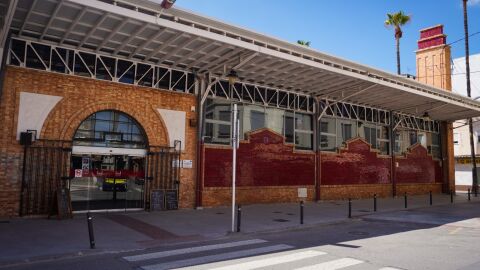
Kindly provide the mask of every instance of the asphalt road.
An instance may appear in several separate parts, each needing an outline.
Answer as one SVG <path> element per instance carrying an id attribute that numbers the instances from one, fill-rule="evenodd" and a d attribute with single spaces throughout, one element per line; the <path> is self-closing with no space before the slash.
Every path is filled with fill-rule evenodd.
<path id="1" fill-rule="evenodd" d="M 340 223 L 293 230 L 256 234 L 233 234 L 229 237 L 221 240 L 187 243 L 131 252 L 65 258 L 10 267 L 12 269 L 141 269 L 147 270 L 184 268 L 189 269 L 302 269 L 345 269 L 349 270 L 376 269 L 389 270 L 398 269 L 480 269 L 480 215 L 479 204 L 461 204 L 454 206 L 436 208 L 402 211 L 358 219 L 354 219 Z M 443 223 L 446 216 L 455 218 Z"/>

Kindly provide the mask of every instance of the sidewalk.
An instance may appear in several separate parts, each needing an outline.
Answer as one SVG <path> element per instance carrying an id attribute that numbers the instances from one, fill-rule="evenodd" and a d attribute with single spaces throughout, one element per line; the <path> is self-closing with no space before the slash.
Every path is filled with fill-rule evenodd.
<path id="1" fill-rule="evenodd" d="M 159 212 L 94 213 L 94 225 L 96 249 L 89 249 L 87 223 L 85 214 L 79 214 L 69 220 L 16 218 L 0 223 L 0 265 L 71 256 L 78 256 L 87 254 L 110 253 L 133 250 L 182 242 L 217 239 L 230 235 L 231 225 L 231 207 L 219 207 L 200 210 L 183 210 Z M 348 221 L 348 201 L 323 201 L 305 203 L 304 212 L 304 225 L 300 225 L 300 207 L 298 203 L 252 205 L 242 206 L 241 230 L 242 234 L 276 231 Z M 383 217 L 395 221 L 399 221 L 396 217 L 410 212 L 404 210 L 404 197 L 377 199 L 378 212 L 373 213 L 373 199 L 352 201 L 352 216 L 372 219 Z M 408 209 L 429 208 L 429 196 L 408 196 Z M 434 195 L 433 206 L 450 205 L 450 195 Z M 466 194 L 456 194 L 454 204 L 467 203 Z M 472 197 L 472 203 L 480 203 L 480 197 Z M 415 215 L 408 217 L 415 219 Z"/>

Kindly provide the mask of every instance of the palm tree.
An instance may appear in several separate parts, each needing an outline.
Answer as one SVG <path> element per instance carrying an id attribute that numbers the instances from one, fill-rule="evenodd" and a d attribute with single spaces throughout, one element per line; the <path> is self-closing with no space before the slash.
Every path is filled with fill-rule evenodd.
<path id="1" fill-rule="evenodd" d="M 467 96 L 471 98 L 471 89 L 470 74 L 469 51 L 469 41 L 468 26 L 467 3 L 468 0 L 463 0 L 463 13 L 464 21 L 465 43 L 465 58 L 466 72 L 466 76 Z M 470 139 L 471 155 L 473 167 L 472 174 L 472 190 L 476 197 L 478 193 L 478 186 L 476 161 L 476 157 L 474 145 L 473 128 L 472 118 L 468 118 L 469 128 L 469 135 Z"/>
<path id="2" fill-rule="evenodd" d="M 411 20 L 411 16 L 405 14 L 401 11 L 394 13 L 387 13 L 387 20 L 383 23 L 385 23 L 385 26 L 394 28 L 395 32 L 396 47 L 397 59 L 397 72 L 400 76 L 401 73 L 400 68 L 400 38 L 402 38 L 403 33 L 401 27 L 403 26 Z"/>
<path id="3" fill-rule="evenodd" d="M 308 47 L 310 47 L 310 41 L 299 40 L 298 39 L 297 44 L 302 45 Z"/>

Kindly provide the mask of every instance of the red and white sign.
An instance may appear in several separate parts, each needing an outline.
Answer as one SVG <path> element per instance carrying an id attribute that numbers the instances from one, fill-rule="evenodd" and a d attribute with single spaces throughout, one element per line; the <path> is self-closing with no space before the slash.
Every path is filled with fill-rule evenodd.
<path id="1" fill-rule="evenodd" d="M 83 176 L 83 172 L 82 169 L 75 169 L 75 177 L 77 178 L 78 177 L 82 177 Z"/>

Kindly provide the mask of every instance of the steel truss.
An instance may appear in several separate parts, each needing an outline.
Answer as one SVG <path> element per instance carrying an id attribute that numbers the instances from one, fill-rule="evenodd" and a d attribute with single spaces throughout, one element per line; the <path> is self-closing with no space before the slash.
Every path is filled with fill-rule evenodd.
<path id="1" fill-rule="evenodd" d="M 374 123 L 379 125 L 390 126 L 390 111 L 385 110 L 362 105 L 358 105 L 345 102 L 338 102 L 334 100 L 324 99 L 319 101 L 319 110 L 321 111 L 325 110 L 325 116 L 350 119 L 360 121 Z M 438 121 L 434 121 L 426 118 L 422 118 L 397 112 L 393 112 L 393 119 L 395 128 L 411 129 L 421 131 L 439 133 L 439 125 Z"/>
<path id="2" fill-rule="evenodd" d="M 242 82 L 234 83 L 230 89 L 229 81 L 215 77 L 210 77 L 211 87 L 207 89 L 207 97 L 220 98 L 236 101 L 242 103 L 255 104 L 264 106 L 297 111 L 302 112 L 311 113 L 315 113 L 315 99 L 311 96 L 271 87 Z"/>
<path id="3" fill-rule="evenodd" d="M 71 75 L 86 77 L 96 79 L 149 87 L 189 93 L 194 93 L 194 77 L 193 73 L 163 66 L 143 63 L 135 61 L 76 50 L 17 38 L 10 39 L 10 46 L 7 64 L 23 67 L 37 69 Z"/>

